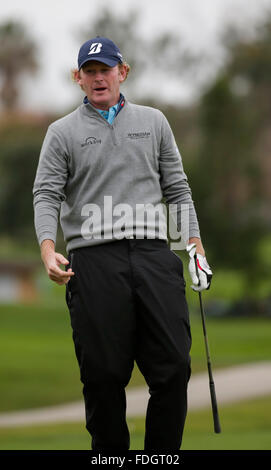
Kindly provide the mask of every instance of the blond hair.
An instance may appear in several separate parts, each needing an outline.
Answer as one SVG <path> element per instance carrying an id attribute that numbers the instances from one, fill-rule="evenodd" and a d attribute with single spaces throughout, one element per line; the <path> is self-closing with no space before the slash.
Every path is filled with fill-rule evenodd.
<path id="1" fill-rule="evenodd" d="M 123 69 L 122 68 L 124 65 L 126 68 L 126 75 L 124 81 L 126 80 L 130 71 L 130 66 L 126 61 L 122 61 L 124 62 L 118 64 L 119 69 Z M 78 70 L 80 74 L 80 72 L 77 68 L 73 68 L 71 71 L 71 75 L 72 81 L 76 83 L 77 82 L 76 75 L 78 72 Z M 83 89 L 81 85 L 80 84 L 81 89 Z"/>

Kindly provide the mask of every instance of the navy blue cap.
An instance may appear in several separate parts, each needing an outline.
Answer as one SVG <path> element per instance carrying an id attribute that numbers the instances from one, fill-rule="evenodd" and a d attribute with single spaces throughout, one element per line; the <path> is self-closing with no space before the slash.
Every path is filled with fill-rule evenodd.
<path id="1" fill-rule="evenodd" d="M 103 37 L 98 36 L 85 42 L 81 47 L 79 51 L 78 58 L 78 69 L 80 69 L 86 62 L 91 61 L 98 61 L 104 63 L 109 66 L 113 67 L 119 63 L 123 62 L 122 56 L 119 49 L 110 39 Z"/>

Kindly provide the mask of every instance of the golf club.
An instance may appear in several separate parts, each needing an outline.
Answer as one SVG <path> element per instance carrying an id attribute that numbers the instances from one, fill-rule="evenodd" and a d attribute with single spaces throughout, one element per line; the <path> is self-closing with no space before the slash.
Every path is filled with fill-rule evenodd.
<path id="1" fill-rule="evenodd" d="M 210 358 L 206 328 L 204 311 L 203 308 L 201 292 L 199 292 L 199 297 L 201 314 L 203 329 L 205 345 L 207 359 L 207 363 L 209 379 L 209 384 L 211 399 L 213 416 L 214 428 L 215 433 L 219 433 L 221 432 L 221 428 L 219 418 L 217 402 L 215 388 L 214 379 L 213 379 L 211 362 Z"/>
<path id="2" fill-rule="evenodd" d="M 221 428 L 219 418 L 217 402 L 214 381 L 212 372 L 212 368 L 210 356 L 208 344 L 205 316 L 203 305 L 201 292 L 199 291 L 199 297 L 201 316 L 203 329 L 205 346 L 207 359 L 207 363 L 209 379 L 209 384 L 211 399 L 213 418 L 214 425 L 214 429 L 215 433 L 221 433 Z M 193 256 L 194 257 L 196 272 L 199 279 L 196 249 Z"/>

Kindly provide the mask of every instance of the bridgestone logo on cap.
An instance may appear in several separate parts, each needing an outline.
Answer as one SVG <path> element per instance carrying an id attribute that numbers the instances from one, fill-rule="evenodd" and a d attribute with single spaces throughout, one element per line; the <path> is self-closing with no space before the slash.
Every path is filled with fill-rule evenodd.
<path id="1" fill-rule="evenodd" d="M 93 54 L 101 53 L 100 52 L 102 47 L 102 43 L 95 43 L 91 44 L 89 53 L 88 54 L 88 55 Z"/>

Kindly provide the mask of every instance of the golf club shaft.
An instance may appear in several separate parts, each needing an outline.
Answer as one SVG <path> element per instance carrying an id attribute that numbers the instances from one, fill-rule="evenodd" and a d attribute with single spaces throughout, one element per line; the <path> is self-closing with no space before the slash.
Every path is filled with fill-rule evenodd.
<path id="1" fill-rule="evenodd" d="M 215 388 L 214 379 L 213 379 L 211 362 L 208 344 L 207 332 L 206 329 L 205 318 L 202 300 L 201 292 L 199 292 L 200 309 L 201 313 L 202 322 L 204 337 L 205 346 L 207 359 L 207 363 L 209 379 L 209 384 L 211 400 L 213 417 L 214 426 L 214 430 L 216 434 L 221 432 L 221 428 L 219 418 L 217 402 Z"/>
<path id="2" fill-rule="evenodd" d="M 209 379 L 209 384 L 213 416 L 214 428 L 215 433 L 220 433 L 221 431 L 216 397 L 215 386 L 212 373 L 212 369 L 209 350 L 206 326 L 205 317 L 203 306 L 201 291 L 199 291 L 199 297 L 201 316 L 203 329 L 205 346 L 207 359 L 207 363 Z M 194 257 L 195 265 L 196 272 L 199 279 L 199 275 L 197 261 L 197 257 L 195 253 Z"/>

